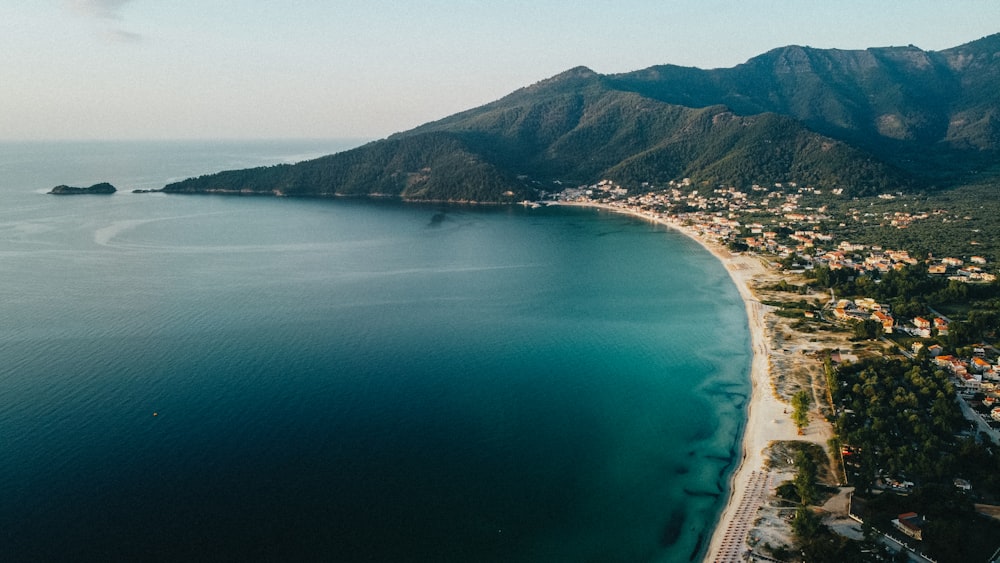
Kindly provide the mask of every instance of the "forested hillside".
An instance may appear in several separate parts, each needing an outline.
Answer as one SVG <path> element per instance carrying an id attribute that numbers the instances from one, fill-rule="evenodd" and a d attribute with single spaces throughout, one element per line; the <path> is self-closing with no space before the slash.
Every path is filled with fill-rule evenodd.
<path id="1" fill-rule="evenodd" d="M 422 200 L 509 202 L 532 198 L 555 183 L 584 184 L 607 178 L 626 186 L 688 178 L 698 182 L 739 186 L 787 182 L 841 189 L 848 195 L 873 195 L 889 191 L 926 191 L 996 174 L 995 163 L 1000 151 L 1000 109 L 995 93 L 1000 85 L 1000 34 L 951 49 L 931 53 L 912 46 L 848 51 L 791 46 L 773 50 L 731 69 L 702 70 L 668 65 L 606 77 L 581 66 L 521 89 L 501 99 L 343 153 L 293 165 L 220 173 L 168 185 L 164 191 L 325 196 L 388 196 Z"/>

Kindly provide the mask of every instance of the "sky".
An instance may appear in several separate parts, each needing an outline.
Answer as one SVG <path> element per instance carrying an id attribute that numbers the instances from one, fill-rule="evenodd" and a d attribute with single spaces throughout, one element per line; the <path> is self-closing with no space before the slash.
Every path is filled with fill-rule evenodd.
<path id="1" fill-rule="evenodd" d="M 381 138 L 497 99 L 515 90 L 579 65 L 610 75 L 665 64 L 713 68 L 734 66 L 773 48 L 792 44 L 846 49 L 913 44 L 929 51 L 950 48 L 1000 31 L 1000 0 L 589 0 L 0 0 L 0 140 L 105 139 L 180 139 Z"/>

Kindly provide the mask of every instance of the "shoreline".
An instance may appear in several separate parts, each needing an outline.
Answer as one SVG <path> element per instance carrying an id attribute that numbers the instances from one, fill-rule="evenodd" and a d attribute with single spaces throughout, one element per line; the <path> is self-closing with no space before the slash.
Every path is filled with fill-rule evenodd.
<path id="1" fill-rule="evenodd" d="M 729 495 L 714 527 L 704 561 L 742 561 L 742 554 L 747 550 L 746 537 L 749 526 L 764 500 L 762 496 L 775 484 L 765 466 L 764 452 L 772 441 L 801 439 L 787 411 L 788 405 L 777 398 L 772 390 L 769 336 L 765 316 L 766 308 L 758 299 L 750 285 L 752 279 L 769 274 L 758 257 L 732 254 L 722 246 L 705 240 L 692 229 L 677 221 L 649 215 L 626 208 L 601 203 L 561 202 L 556 205 L 587 207 L 629 215 L 663 225 L 687 237 L 700 245 L 722 263 L 736 287 L 744 303 L 747 316 L 752 355 L 750 370 L 751 392 L 741 439 L 739 460 L 729 479 Z"/>

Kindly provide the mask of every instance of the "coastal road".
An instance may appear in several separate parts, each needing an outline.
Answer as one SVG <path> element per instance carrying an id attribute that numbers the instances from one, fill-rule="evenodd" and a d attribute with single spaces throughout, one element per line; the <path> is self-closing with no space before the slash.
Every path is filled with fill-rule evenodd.
<path id="1" fill-rule="evenodd" d="M 972 408 L 964 398 L 959 397 L 958 402 L 965 418 L 970 421 L 975 423 L 978 431 L 986 433 L 995 442 L 1000 442 L 1000 433 L 988 424 L 979 413 Z"/>
<path id="2" fill-rule="evenodd" d="M 864 536 L 859 523 L 850 519 L 845 518 L 829 525 L 835 533 L 856 541 L 862 541 Z M 898 553 L 904 546 L 897 540 L 889 536 L 877 532 L 877 541 L 888 549 L 893 554 Z M 938 563 L 933 560 L 929 559 L 907 547 L 909 560 L 912 563 Z"/>

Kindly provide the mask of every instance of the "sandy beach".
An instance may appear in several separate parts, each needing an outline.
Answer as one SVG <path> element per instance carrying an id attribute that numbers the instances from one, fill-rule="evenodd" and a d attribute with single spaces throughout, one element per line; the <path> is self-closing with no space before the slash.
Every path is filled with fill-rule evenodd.
<path id="1" fill-rule="evenodd" d="M 751 370 L 752 393 L 748 408 L 748 417 L 743 436 L 741 460 L 731 479 L 729 498 L 714 532 L 705 561 L 742 561 L 741 555 L 745 550 L 746 531 L 764 500 L 762 495 L 752 495 L 751 481 L 758 472 L 767 473 L 765 466 L 765 450 L 772 441 L 800 439 L 789 413 L 791 409 L 788 404 L 778 399 L 772 391 L 769 338 L 766 332 L 765 308 L 753 293 L 749 282 L 769 275 L 762 263 L 756 257 L 731 255 L 723 249 L 707 244 L 692 233 L 685 233 L 700 242 L 723 262 L 743 298 L 748 316 L 753 354 Z M 778 484 L 769 479 L 768 488 Z M 741 530 L 742 534 L 733 534 L 733 530 Z"/>
<path id="2" fill-rule="evenodd" d="M 767 502 L 775 487 L 783 480 L 790 478 L 787 468 L 772 468 L 766 463 L 768 446 L 776 441 L 808 441 L 825 445 L 832 433 L 829 425 L 814 418 L 804 435 L 799 435 L 791 417 L 790 403 L 778 398 L 772 378 L 772 358 L 776 355 L 786 354 L 790 351 L 772 349 L 773 335 L 767 319 L 768 307 L 760 302 L 754 288 L 762 282 L 773 283 L 781 279 L 780 274 L 769 269 L 759 257 L 745 254 L 734 255 L 721 245 L 704 239 L 693 229 L 677 221 L 655 217 L 617 206 L 582 202 L 566 204 L 604 209 L 612 212 L 625 213 L 661 224 L 681 232 L 700 244 L 724 265 L 744 301 L 749 322 L 753 355 L 750 373 L 752 390 L 742 441 L 740 462 L 731 479 L 729 497 L 713 533 L 705 561 L 720 562 L 743 561 L 742 555 L 748 550 L 747 537 L 763 505 Z M 778 531 L 779 540 L 784 539 Z"/>

